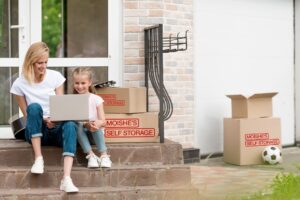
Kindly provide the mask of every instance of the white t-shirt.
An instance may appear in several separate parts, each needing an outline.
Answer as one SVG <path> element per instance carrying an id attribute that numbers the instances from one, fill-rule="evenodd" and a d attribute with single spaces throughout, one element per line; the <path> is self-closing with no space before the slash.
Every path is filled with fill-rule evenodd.
<path id="1" fill-rule="evenodd" d="M 43 110 L 43 117 L 49 117 L 49 96 L 51 95 L 55 95 L 55 89 L 62 85 L 66 79 L 62 75 L 62 74 L 57 71 L 46 69 L 46 74 L 44 80 L 40 83 L 34 83 L 30 85 L 28 81 L 25 79 L 23 75 L 22 75 L 15 80 L 10 90 L 10 93 L 20 96 L 24 96 L 28 106 L 29 105 L 33 103 L 37 103 L 40 104 Z"/>
<path id="2" fill-rule="evenodd" d="M 99 96 L 92 93 L 90 93 L 89 102 L 89 119 L 92 121 L 96 120 L 97 118 L 98 120 L 97 107 L 104 102 L 104 100 Z"/>

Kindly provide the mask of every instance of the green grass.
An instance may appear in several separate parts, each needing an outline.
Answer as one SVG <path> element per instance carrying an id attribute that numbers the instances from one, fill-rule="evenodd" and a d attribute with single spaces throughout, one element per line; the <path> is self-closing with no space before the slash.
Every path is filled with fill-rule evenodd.
<path id="1" fill-rule="evenodd" d="M 271 184 L 267 189 L 266 191 L 268 192 L 259 192 L 253 195 L 246 197 L 242 198 L 242 200 L 296 200 L 300 199 L 300 175 L 298 172 L 297 174 L 293 173 L 279 173 L 273 180 Z M 300 166 L 298 164 L 297 168 L 300 170 Z"/>

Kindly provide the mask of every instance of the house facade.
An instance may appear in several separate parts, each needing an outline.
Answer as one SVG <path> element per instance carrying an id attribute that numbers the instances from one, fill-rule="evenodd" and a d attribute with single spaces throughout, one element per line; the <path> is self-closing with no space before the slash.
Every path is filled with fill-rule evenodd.
<path id="1" fill-rule="evenodd" d="M 42 40 L 53 45 L 51 51 L 54 52 L 49 60 L 48 67 L 58 69 L 67 76 L 70 68 L 78 66 L 90 66 L 94 68 L 98 81 L 115 80 L 118 86 L 141 87 L 145 85 L 144 36 L 144 28 L 159 24 L 163 24 L 163 37 L 187 35 L 187 50 L 163 54 L 164 84 L 172 100 L 174 108 L 171 118 L 165 121 L 165 137 L 180 143 L 185 147 L 201 148 L 201 154 L 221 153 L 223 149 L 223 118 L 231 116 L 231 104 L 226 94 L 240 94 L 249 95 L 262 92 L 278 92 L 273 101 L 273 116 L 281 118 L 282 144 L 287 145 L 294 145 L 300 136 L 297 126 L 300 112 L 298 103 L 299 97 L 298 87 L 300 78 L 297 51 L 297 15 L 300 11 L 298 0 L 243 0 L 239 1 L 221 0 L 116 0 L 104 1 L 88 0 L 56 1 L 52 6 L 48 0 L 38 0 L 20 1 L 6 0 L 2 3 L 4 20 L 2 24 L 2 41 L 8 41 L 0 58 L 0 68 L 3 72 L 1 78 L 6 83 L 1 90 L 7 97 L 1 101 L 0 109 L 4 110 L 5 116 L 1 120 L 3 137 L 11 137 L 10 129 L 7 120 L 19 112 L 13 99 L 8 95 L 10 84 L 20 71 L 24 54 L 31 43 Z M 153 90 L 149 91 L 149 111 L 158 111 L 158 99 Z M 52 28 L 58 24 L 58 28 Z"/>

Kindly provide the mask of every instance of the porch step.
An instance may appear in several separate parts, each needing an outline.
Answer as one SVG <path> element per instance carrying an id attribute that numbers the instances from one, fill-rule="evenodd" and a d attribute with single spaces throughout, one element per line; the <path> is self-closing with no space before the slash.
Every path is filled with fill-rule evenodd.
<path id="1" fill-rule="evenodd" d="M 113 187 L 136 186 L 155 186 L 159 187 L 168 186 L 191 186 L 191 180 L 190 167 L 182 165 L 145 165 L 143 166 L 123 166 L 113 167 L 109 169 L 90 169 L 83 167 L 74 167 L 72 170 L 72 178 L 75 185 L 79 187 L 98 187 L 109 186 Z M 58 187 L 63 174 L 62 167 L 50 166 L 46 166 L 44 174 L 40 175 L 31 174 L 30 167 L 0 167 L 0 180 L 1 178 L 0 187 L 2 189 L 16 189 L 37 188 Z"/>
<path id="2" fill-rule="evenodd" d="M 182 164 L 183 162 L 182 148 L 180 144 L 170 141 L 166 140 L 166 142 L 162 144 L 160 143 L 136 143 L 114 144 L 107 144 L 108 149 L 111 156 L 111 159 L 114 165 L 132 165 L 159 164 L 163 165 L 176 164 Z M 0 166 L 31 166 L 34 160 L 34 156 L 31 145 L 21 140 L 0 140 L 0 155 L 1 159 Z M 55 166 L 62 166 L 62 149 L 57 147 L 42 147 L 43 154 L 45 161 L 46 165 Z M 85 156 L 80 147 L 78 147 L 76 158 L 74 162 L 74 166 L 85 166 L 87 162 Z"/>
<path id="3" fill-rule="evenodd" d="M 152 186 L 148 187 L 120 187 L 116 188 L 112 187 L 80 187 L 79 193 L 67 194 L 61 191 L 57 188 L 25 189 L 0 189 L 0 200 L 14 200 L 18 199 L 27 200 L 55 200 L 59 199 L 70 200 L 95 199 L 108 200 L 137 200 L 141 199 L 146 200 L 181 200 L 185 199 L 192 200 L 199 200 L 198 192 L 195 188 L 181 187 L 155 187 Z"/>
<path id="4" fill-rule="evenodd" d="M 59 190 L 60 181 L 63 174 L 63 170 L 62 149 L 57 147 L 42 147 L 45 163 L 45 173 L 41 175 L 35 175 L 30 173 L 30 169 L 34 161 L 34 155 L 31 145 L 21 140 L 0 140 L 0 200 L 13 200 L 20 199 L 24 200 L 65 199 L 80 200 L 84 199 L 125 200 L 180 200 L 184 199 L 199 200 L 199 195 L 198 190 L 193 188 L 191 184 L 191 178 L 190 167 L 183 164 L 183 154 L 181 144 L 166 140 L 164 144 L 156 143 L 145 143 L 107 144 L 113 163 L 112 168 L 106 169 L 88 169 L 84 153 L 78 149 L 72 170 L 72 178 L 75 184 L 81 191 L 75 194 L 67 194 Z"/>

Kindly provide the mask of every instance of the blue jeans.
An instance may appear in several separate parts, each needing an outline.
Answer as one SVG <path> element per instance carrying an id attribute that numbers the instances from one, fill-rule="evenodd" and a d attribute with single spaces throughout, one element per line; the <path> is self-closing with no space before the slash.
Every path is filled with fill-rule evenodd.
<path id="1" fill-rule="evenodd" d="M 84 152 L 85 153 L 87 153 L 91 151 L 92 149 L 91 145 L 89 141 L 88 134 L 91 134 L 97 147 L 97 150 L 100 152 L 104 152 L 108 149 L 107 148 L 105 144 L 105 140 L 104 135 L 102 129 L 100 129 L 94 132 L 90 132 L 88 129 L 84 128 L 82 124 L 79 124 L 78 131 L 78 141 L 80 145 Z"/>
<path id="2" fill-rule="evenodd" d="M 32 138 L 37 137 L 41 137 L 41 146 L 54 146 L 63 147 L 63 156 L 70 156 L 74 157 L 76 152 L 77 138 L 77 124 L 72 121 L 67 121 L 56 123 L 54 128 L 49 129 L 43 121 L 43 114 L 42 107 L 36 103 L 31 103 L 27 108 L 27 119 L 25 131 L 25 140 L 30 143 Z"/>

